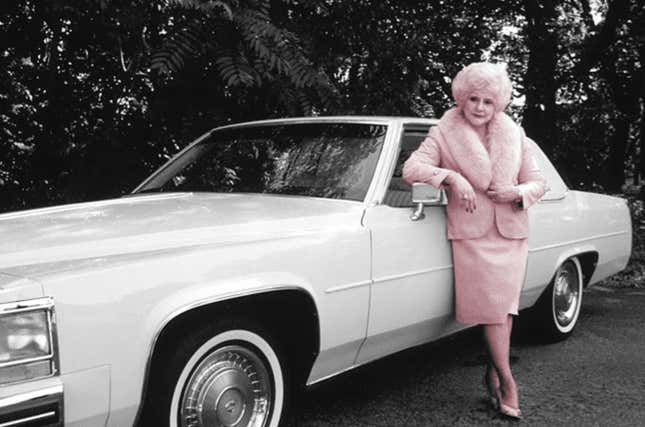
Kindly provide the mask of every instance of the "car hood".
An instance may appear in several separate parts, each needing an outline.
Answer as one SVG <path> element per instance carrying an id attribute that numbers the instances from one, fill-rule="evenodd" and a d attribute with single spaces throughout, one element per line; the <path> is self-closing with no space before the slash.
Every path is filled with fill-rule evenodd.
<path id="1" fill-rule="evenodd" d="M 42 297 L 44 294 L 41 284 L 22 277 L 0 273 L 0 304 L 8 302 L 24 300 Z"/>
<path id="2" fill-rule="evenodd" d="M 169 193 L 155 195 L 149 194 L 102 201 L 67 205 L 5 214 L 0 215 L 0 271 L 22 275 L 37 274 L 62 268 L 59 264 L 71 261 L 136 253 L 165 251 L 175 248 L 200 245 L 227 244 L 279 238 L 314 232 L 327 227 L 359 226 L 363 207 L 362 203 L 348 201 L 291 196 L 248 194 Z"/>

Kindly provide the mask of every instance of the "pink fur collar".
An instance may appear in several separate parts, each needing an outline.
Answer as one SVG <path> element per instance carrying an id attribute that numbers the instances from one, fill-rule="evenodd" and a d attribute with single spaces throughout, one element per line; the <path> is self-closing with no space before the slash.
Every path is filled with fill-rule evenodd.
<path id="1" fill-rule="evenodd" d="M 459 166 L 462 173 L 476 190 L 485 191 L 492 185 L 512 185 L 521 165 L 521 144 L 522 132 L 520 127 L 508 116 L 502 112 L 496 113 L 488 125 L 488 151 L 480 140 L 477 134 L 464 117 L 459 109 L 454 108 L 445 112 L 437 125 L 447 143 L 448 149 Z"/>

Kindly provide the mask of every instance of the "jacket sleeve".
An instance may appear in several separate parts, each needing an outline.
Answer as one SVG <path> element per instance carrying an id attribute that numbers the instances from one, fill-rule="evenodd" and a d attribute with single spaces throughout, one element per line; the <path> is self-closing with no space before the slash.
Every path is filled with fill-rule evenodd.
<path id="1" fill-rule="evenodd" d="M 436 126 L 431 128 L 426 137 L 417 150 L 413 152 L 404 164 L 402 172 L 403 179 L 410 185 L 414 182 L 423 182 L 431 184 L 435 187 L 440 188 L 443 181 L 450 174 L 451 170 L 438 167 L 441 163 L 441 150 L 437 138 L 440 138 Z"/>
<path id="2" fill-rule="evenodd" d="M 522 140 L 522 162 L 518 177 L 518 185 L 522 195 L 522 199 L 520 203 L 520 207 L 526 210 L 544 195 L 546 188 L 546 181 L 541 171 L 533 153 L 532 144 L 534 144 L 528 137 L 524 136 Z"/>

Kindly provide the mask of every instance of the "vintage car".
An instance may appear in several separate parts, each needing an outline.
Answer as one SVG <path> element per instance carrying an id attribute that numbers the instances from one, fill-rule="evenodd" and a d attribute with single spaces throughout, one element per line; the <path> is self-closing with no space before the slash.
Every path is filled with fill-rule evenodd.
<path id="1" fill-rule="evenodd" d="M 445 195 L 420 183 L 413 192 L 401 179 L 401 165 L 437 121 L 431 119 L 372 117 L 324 117 L 253 122 L 216 128 L 193 142 L 124 198 L 0 214 L 0 426 L 72 425 L 81 426 L 277 426 L 284 417 L 290 389 L 319 382 L 379 358 L 450 334 L 468 327 L 454 321 L 451 250 L 446 236 Z M 584 288 L 625 268 L 631 249 L 631 219 L 624 199 L 570 190 L 537 146 L 534 150 L 548 181 L 548 192 L 530 211 L 530 250 L 521 304 L 537 331 L 553 341 L 567 337 L 576 325 Z"/>

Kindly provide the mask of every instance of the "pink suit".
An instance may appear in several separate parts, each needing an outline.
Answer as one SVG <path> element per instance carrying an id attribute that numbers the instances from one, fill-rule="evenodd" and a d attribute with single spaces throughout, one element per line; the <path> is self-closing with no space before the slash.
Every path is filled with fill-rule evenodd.
<path id="1" fill-rule="evenodd" d="M 447 230 L 452 246 L 455 281 L 455 308 L 457 321 L 470 324 L 504 323 L 508 314 L 517 314 L 520 293 L 524 278 L 528 248 L 528 208 L 544 194 L 545 182 L 522 129 L 503 113 L 497 113 L 488 124 L 488 140 L 483 143 L 458 109 L 454 108 L 446 112 L 437 126 L 432 127 L 424 141 L 405 163 L 402 176 L 409 183 L 423 181 L 439 188 L 450 171 L 457 172 L 469 181 L 475 191 L 477 209 L 471 214 L 460 205 L 459 195 L 452 194 L 448 185 Z M 521 206 L 515 203 L 494 203 L 485 193 L 490 186 L 517 185 L 522 191 Z"/>

